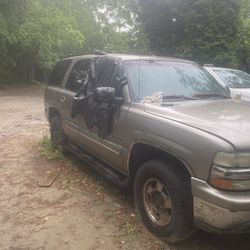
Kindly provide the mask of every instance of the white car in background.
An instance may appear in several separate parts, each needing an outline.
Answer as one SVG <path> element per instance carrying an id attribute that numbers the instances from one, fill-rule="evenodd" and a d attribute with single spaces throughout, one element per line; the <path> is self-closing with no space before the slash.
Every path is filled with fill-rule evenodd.
<path id="1" fill-rule="evenodd" d="M 241 99 L 246 101 L 250 101 L 250 74 L 247 73 L 239 70 L 233 69 L 222 68 L 209 66 L 204 66 L 205 69 L 220 83 L 223 87 L 227 87 L 230 89 L 231 93 L 231 97 L 234 98 Z"/>

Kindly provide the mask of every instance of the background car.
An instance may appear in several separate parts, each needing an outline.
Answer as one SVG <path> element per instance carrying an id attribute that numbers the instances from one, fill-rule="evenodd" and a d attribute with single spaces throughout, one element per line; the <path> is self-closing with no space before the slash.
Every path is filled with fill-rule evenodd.
<path id="1" fill-rule="evenodd" d="M 247 101 L 250 101 L 250 75 L 247 73 L 243 71 L 234 69 L 222 68 L 207 66 L 203 67 L 212 75 L 213 75 L 220 84 L 225 87 L 228 87 L 230 90 L 232 98 L 240 98 Z"/>

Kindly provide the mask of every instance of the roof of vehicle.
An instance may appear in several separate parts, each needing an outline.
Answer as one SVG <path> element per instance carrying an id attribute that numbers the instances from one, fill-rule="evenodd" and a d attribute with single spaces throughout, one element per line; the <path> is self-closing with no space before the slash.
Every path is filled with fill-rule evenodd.
<path id="1" fill-rule="evenodd" d="M 232 70 L 239 71 L 241 70 L 230 68 L 219 67 L 209 66 L 204 66 L 204 68 L 215 70 Z"/>
<path id="2" fill-rule="evenodd" d="M 123 61 L 127 61 L 144 60 L 157 60 L 161 61 L 178 62 L 195 64 L 195 62 L 187 60 L 175 58 L 168 57 L 152 56 L 135 55 L 125 54 L 100 54 L 102 55 L 94 54 L 89 54 L 91 55 L 86 55 L 74 56 L 64 59 L 77 59 L 92 58 L 103 57 L 107 56 L 112 57 L 119 59 Z"/>

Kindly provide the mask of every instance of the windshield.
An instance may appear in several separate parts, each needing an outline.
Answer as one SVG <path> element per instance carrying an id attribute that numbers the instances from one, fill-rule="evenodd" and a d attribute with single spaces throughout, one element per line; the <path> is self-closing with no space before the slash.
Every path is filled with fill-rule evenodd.
<path id="1" fill-rule="evenodd" d="M 228 92 L 206 71 L 202 68 L 194 64 L 189 63 L 161 61 L 125 61 L 125 66 L 132 93 L 136 98 L 140 101 L 147 97 L 154 95 L 156 93 L 162 93 L 171 100 L 178 100 L 178 96 L 182 100 L 188 100 L 221 97 L 228 97 Z"/>
<path id="2" fill-rule="evenodd" d="M 250 88 L 250 75 L 245 72 L 238 70 L 229 70 L 218 69 L 214 70 L 216 73 L 228 87 L 233 88 Z"/>

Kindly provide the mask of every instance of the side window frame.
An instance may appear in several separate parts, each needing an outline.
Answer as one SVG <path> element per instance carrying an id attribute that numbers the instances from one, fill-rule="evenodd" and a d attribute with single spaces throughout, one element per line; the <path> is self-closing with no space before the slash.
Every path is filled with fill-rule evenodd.
<path id="1" fill-rule="evenodd" d="M 127 70 L 126 66 L 126 62 L 128 62 L 127 60 L 125 61 L 123 61 L 123 66 L 124 74 L 126 77 L 128 81 L 127 87 L 128 86 L 127 90 L 128 94 L 128 98 L 129 102 L 138 103 L 139 103 L 139 101 L 134 92 L 133 93 L 133 89 L 131 85 L 130 79 L 129 79 Z"/>

